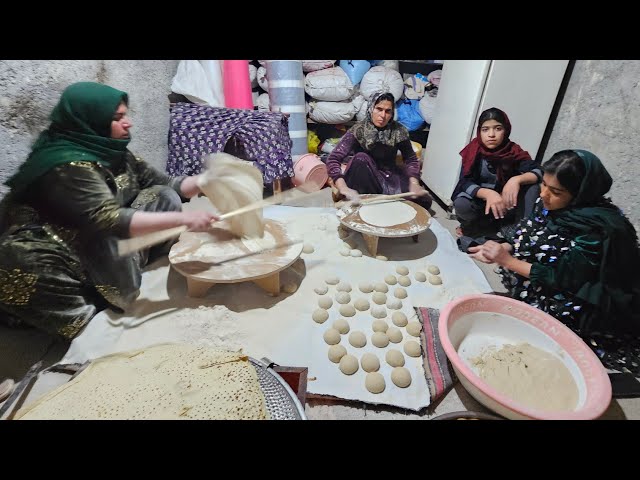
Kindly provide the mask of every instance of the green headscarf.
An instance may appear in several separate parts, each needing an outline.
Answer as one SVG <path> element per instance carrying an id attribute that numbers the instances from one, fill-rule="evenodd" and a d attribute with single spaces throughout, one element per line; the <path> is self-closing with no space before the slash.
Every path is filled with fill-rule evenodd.
<path id="1" fill-rule="evenodd" d="M 550 212 L 548 225 L 549 231 L 556 232 L 561 228 L 576 234 L 577 240 L 583 235 L 595 234 L 601 238 L 602 250 L 599 278 L 593 282 L 586 282 L 577 293 L 578 297 L 599 308 L 600 318 L 589 320 L 596 324 L 584 325 L 580 329 L 590 330 L 628 332 L 640 333 L 640 253 L 637 234 L 633 226 L 618 208 L 603 197 L 612 186 L 612 178 L 598 157 L 586 150 L 573 150 L 583 161 L 586 168 L 586 172 L 579 189 L 578 193 L 569 207 L 558 212 Z"/>
<path id="2" fill-rule="evenodd" d="M 131 139 L 110 139 L 113 116 L 121 102 L 129 103 L 127 93 L 102 84 L 91 82 L 78 82 L 67 87 L 50 115 L 51 123 L 48 129 L 42 132 L 34 144 L 30 155 L 15 174 L 5 183 L 16 191 L 22 191 L 38 178 L 56 166 L 76 161 L 97 162 L 109 167 L 116 161 L 122 158 Z"/>

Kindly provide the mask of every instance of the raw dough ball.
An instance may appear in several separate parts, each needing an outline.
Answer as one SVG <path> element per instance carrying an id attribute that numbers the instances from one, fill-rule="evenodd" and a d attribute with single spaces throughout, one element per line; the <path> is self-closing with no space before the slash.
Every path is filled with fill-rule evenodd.
<path id="1" fill-rule="evenodd" d="M 319 308 L 314 311 L 312 315 L 312 319 L 316 322 L 321 324 L 325 322 L 328 318 L 329 314 L 328 314 L 327 310 Z"/>
<path id="2" fill-rule="evenodd" d="M 381 292 L 376 292 L 372 294 L 372 299 L 376 304 L 381 305 L 385 304 L 385 303 L 387 299 L 386 294 Z"/>
<path id="3" fill-rule="evenodd" d="M 339 251 L 340 255 L 345 256 L 349 256 L 350 254 L 350 249 L 348 248 L 341 248 Z"/>
<path id="4" fill-rule="evenodd" d="M 398 282 L 401 286 L 406 287 L 410 286 L 411 285 L 411 281 L 409 277 L 407 276 L 401 276 L 398 278 Z"/>
<path id="5" fill-rule="evenodd" d="M 421 356 L 421 351 L 419 343 L 415 341 L 412 340 L 408 341 L 404 344 L 404 352 L 408 355 L 412 357 L 417 357 Z"/>
<path id="6" fill-rule="evenodd" d="M 431 275 L 429 278 L 429 282 L 434 285 L 440 285 L 442 284 L 442 280 L 440 276 L 436 275 Z"/>
<path id="7" fill-rule="evenodd" d="M 303 253 L 308 254 L 314 253 L 315 250 L 314 249 L 313 245 L 306 243 L 303 246 L 303 250 L 302 248 Z"/>
<path id="8" fill-rule="evenodd" d="M 389 339 L 385 333 L 381 332 L 375 332 L 372 336 L 371 338 L 373 345 L 379 348 L 385 348 L 389 343 Z"/>
<path id="9" fill-rule="evenodd" d="M 415 279 L 420 282 L 424 282 L 426 281 L 426 277 L 425 273 L 421 272 L 416 272 L 414 275 Z"/>
<path id="10" fill-rule="evenodd" d="M 328 353 L 328 357 L 331 362 L 335 363 L 339 363 L 341 358 L 347 354 L 347 350 L 344 346 L 337 344 L 338 345 L 333 345 L 329 348 Z"/>
<path id="11" fill-rule="evenodd" d="M 376 394 L 383 392 L 385 389 L 385 382 L 384 378 L 380 373 L 376 372 L 371 372 L 366 375 L 365 382 L 365 386 L 369 392 Z"/>
<path id="12" fill-rule="evenodd" d="M 403 299 L 407 297 L 407 292 L 404 288 L 400 287 L 396 287 L 394 291 L 394 295 L 396 298 Z"/>
<path id="13" fill-rule="evenodd" d="M 384 279 L 387 284 L 391 285 L 395 285 L 397 282 L 397 280 L 395 276 L 390 274 L 386 276 L 385 277 Z"/>
<path id="14" fill-rule="evenodd" d="M 434 265 L 429 265 L 427 269 L 429 273 L 430 273 L 433 275 L 438 275 L 440 274 L 440 270 L 438 266 Z"/>
<path id="15" fill-rule="evenodd" d="M 372 292 L 374 287 L 373 286 L 371 283 L 365 282 L 363 282 L 359 284 L 359 288 L 361 292 L 366 293 L 370 293 Z"/>
<path id="16" fill-rule="evenodd" d="M 386 332 L 386 334 L 389 339 L 392 343 L 399 343 L 401 342 L 403 337 L 401 332 L 398 328 L 394 327 L 390 327 Z"/>
<path id="17" fill-rule="evenodd" d="M 349 332 L 350 329 L 349 324 L 345 319 L 340 318 L 335 321 L 334 322 L 332 326 L 335 329 L 341 334 L 345 334 Z"/>
<path id="18" fill-rule="evenodd" d="M 345 355 L 340 359 L 339 363 L 339 367 L 342 373 L 346 375 L 351 375 L 355 373 L 359 368 L 358 360 L 355 356 L 349 355 Z"/>
<path id="19" fill-rule="evenodd" d="M 404 388 L 408 387 L 411 383 L 411 376 L 408 369 L 401 367 L 395 367 L 392 371 L 391 375 L 391 379 L 395 385 L 399 387 Z"/>
<path id="20" fill-rule="evenodd" d="M 338 292 L 335 297 L 336 301 L 341 304 L 348 304 L 351 300 L 350 295 L 346 292 Z"/>
<path id="21" fill-rule="evenodd" d="M 325 282 L 330 285 L 335 285 L 339 283 L 339 278 L 335 276 L 330 276 L 325 279 Z"/>
<path id="22" fill-rule="evenodd" d="M 419 336 L 422 329 L 420 322 L 416 321 L 412 321 L 407 324 L 406 329 L 409 334 L 415 337 Z"/>
<path id="23" fill-rule="evenodd" d="M 345 317 L 351 317 L 355 315 L 356 312 L 355 307 L 349 304 L 345 304 L 340 306 L 339 311 L 340 314 Z"/>
<path id="24" fill-rule="evenodd" d="M 318 302 L 318 306 L 323 309 L 328 310 L 333 304 L 333 302 L 331 298 L 327 296 L 326 298 L 325 296 L 319 298 Z"/>
<path id="25" fill-rule="evenodd" d="M 377 255 L 375 258 L 382 261 L 388 261 L 388 258 L 386 256 L 382 255 Z"/>
<path id="26" fill-rule="evenodd" d="M 388 326 L 387 322 L 383 320 L 378 319 L 372 322 L 372 330 L 375 332 L 386 332 L 388 328 Z"/>
<path id="27" fill-rule="evenodd" d="M 394 312 L 392 316 L 392 320 L 395 325 L 399 327 L 403 327 L 407 325 L 408 321 L 406 315 L 402 312 Z"/>
<path id="28" fill-rule="evenodd" d="M 409 269 L 405 266 L 399 266 L 397 267 L 396 268 L 396 272 L 401 275 L 405 276 L 408 275 L 409 271 Z"/>
<path id="29" fill-rule="evenodd" d="M 358 249 L 353 249 L 350 251 L 350 255 L 353 257 L 362 257 L 362 252 Z"/>
<path id="30" fill-rule="evenodd" d="M 282 290 L 286 293 L 293 293 L 297 291 L 298 286 L 294 283 L 286 283 L 282 288 Z"/>
<path id="31" fill-rule="evenodd" d="M 394 349 L 390 349 L 385 355 L 385 359 L 388 364 L 393 367 L 401 367 L 405 365 L 404 355 L 398 350 Z"/>
<path id="32" fill-rule="evenodd" d="M 364 298 L 358 298 L 354 303 L 355 308 L 360 311 L 365 311 L 369 309 L 370 305 L 368 300 Z"/>
<path id="33" fill-rule="evenodd" d="M 383 293 L 387 293 L 388 292 L 388 288 L 386 284 L 381 282 L 374 284 L 374 290 L 377 292 Z"/>
<path id="34" fill-rule="evenodd" d="M 319 295 L 323 295 L 327 293 L 328 291 L 328 287 L 325 285 L 324 285 L 314 288 L 314 291 Z"/>
<path id="35" fill-rule="evenodd" d="M 384 318 L 387 316 L 385 307 L 383 306 L 376 306 L 378 305 L 371 307 L 371 315 L 375 318 Z"/>
<path id="36" fill-rule="evenodd" d="M 361 359 L 361 365 L 363 370 L 367 372 L 374 372 L 378 371 L 380 367 L 380 363 L 378 358 L 376 355 L 369 353 L 364 353 Z"/>
<path id="37" fill-rule="evenodd" d="M 323 338 L 328 345 L 334 345 L 339 343 L 340 341 L 340 332 L 336 329 L 332 328 L 328 328 L 325 332 L 324 331 Z"/>
<path id="38" fill-rule="evenodd" d="M 341 282 L 336 286 L 337 291 L 351 292 L 352 290 L 352 288 L 350 284 L 345 282 Z"/>
<path id="39" fill-rule="evenodd" d="M 367 342 L 366 341 L 366 337 L 364 333 L 360 331 L 353 331 L 349 336 L 349 343 L 353 346 L 357 348 L 361 348 L 365 346 Z"/>
<path id="40" fill-rule="evenodd" d="M 402 308 L 402 303 L 400 300 L 396 299 L 389 299 L 386 304 L 387 308 L 394 310 L 398 310 Z"/>

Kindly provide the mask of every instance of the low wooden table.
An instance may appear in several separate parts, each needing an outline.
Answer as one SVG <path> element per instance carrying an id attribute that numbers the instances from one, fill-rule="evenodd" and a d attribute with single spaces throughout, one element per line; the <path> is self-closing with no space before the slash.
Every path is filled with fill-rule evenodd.
<path id="1" fill-rule="evenodd" d="M 406 200 L 402 200 L 403 202 L 416 210 L 416 215 L 411 221 L 404 223 L 387 227 L 382 227 L 369 224 L 363 221 L 359 214 L 360 205 L 350 205 L 337 211 L 338 218 L 342 226 L 361 233 L 364 239 L 370 254 L 374 256 L 377 254 L 378 242 L 380 237 L 393 238 L 412 237 L 417 243 L 419 234 L 425 231 L 429 228 L 431 216 L 428 211 L 421 206 L 411 201 Z M 360 197 L 364 199 L 379 196 L 373 194 L 365 194 Z"/>
<path id="2" fill-rule="evenodd" d="M 172 266 L 187 279 L 188 293 L 189 297 L 203 297 L 211 287 L 217 283 L 234 283 L 250 281 L 276 297 L 280 292 L 280 272 L 295 262 L 302 252 L 303 242 L 294 243 L 293 239 L 289 237 L 283 224 L 274 220 L 265 220 L 265 237 L 271 235 L 279 246 L 272 249 L 254 253 L 243 240 L 233 235 L 227 228 L 226 222 L 219 222 L 208 232 L 186 232 L 181 235 L 179 241 L 170 249 L 169 260 Z"/>

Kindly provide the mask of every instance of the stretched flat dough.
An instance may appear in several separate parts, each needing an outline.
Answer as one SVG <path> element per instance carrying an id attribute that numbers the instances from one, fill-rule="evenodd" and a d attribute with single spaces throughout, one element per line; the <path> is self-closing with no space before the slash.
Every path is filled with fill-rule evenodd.
<path id="1" fill-rule="evenodd" d="M 386 227 L 397 225 L 409 222 L 415 218 L 416 214 L 416 210 L 410 206 L 402 202 L 388 202 L 369 205 L 364 205 L 360 207 L 359 212 L 360 218 L 365 222 L 371 225 Z"/>

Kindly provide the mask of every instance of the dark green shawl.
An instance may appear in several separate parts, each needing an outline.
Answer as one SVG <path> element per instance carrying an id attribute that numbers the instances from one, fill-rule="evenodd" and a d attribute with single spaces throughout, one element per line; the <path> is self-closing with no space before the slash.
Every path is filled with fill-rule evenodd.
<path id="1" fill-rule="evenodd" d="M 17 173 L 5 183 L 17 192 L 24 190 L 35 180 L 56 166 L 76 161 L 98 162 L 108 167 L 123 157 L 130 139 L 110 139 L 113 116 L 121 102 L 128 103 L 128 95 L 124 92 L 105 85 L 92 82 L 78 82 L 67 87 L 50 115 L 51 123 L 48 129 L 42 132 L 36 141 L 28 158 L 20 167 Z"/>
<path id="2" fill-rule="evenodd" d="M 619 209 L 604 197 L 612 185 L 612 178 L 598 157 L 585 150 L 573 150 L 583 159 L 586 169 L 586 175 L 582 182 L 578 193 L 571 205 L 561 211 L 549 212 L 549 221 L 547 225 L 550 231 L 556 232 L 561 229 L 571 232 L 575 238 L 585 235 L 595 235 L 601 239 L 601 249 L 602 255 L 598 279 L 594 281 L 587 281 L 577 293 L 577 297 L 597 307 L 600 317 L 587 320 L 590 324 L 581 326 L 585 330 L 591 330 L 640 333 L 640 254 L 636 230 Z"/>

